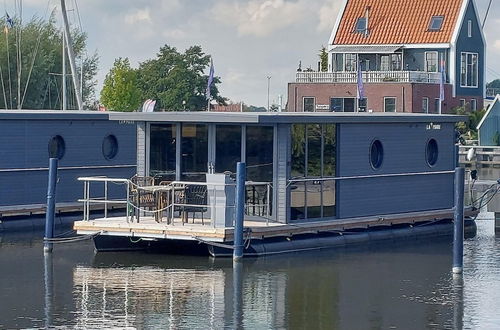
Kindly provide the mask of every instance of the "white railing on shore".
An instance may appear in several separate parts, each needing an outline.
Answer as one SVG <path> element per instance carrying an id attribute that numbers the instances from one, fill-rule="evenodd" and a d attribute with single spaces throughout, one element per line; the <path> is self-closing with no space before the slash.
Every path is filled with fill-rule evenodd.
<path id="1" fill-rule="evenodd" d="M 179 219 L 185 224 L 187 212 L 195 212 L 201 215 L 201 224 L 205 225 L 205 215 L 207 215 L 207 225 L 216 226 L 217 212 L 224 212 L 228 209 L 234 209 L 234 192 L 227 202 L 226 196 L 222 197 L 221 190 L 227 191 L 228 187 L 235 188 L 235 184 L 178 181 L 174 181 L 167 185 L 139 186 L 128 179 L 122 179 L 102 177 L 81 177 L 77 179 L 84 183 L 83 199 L 78 200 L 83 203 L 83 221 L 89 221 L 91 207 L 95 204 L 104 204 L 104 219 L 108 218 L 108 209 L 110 205 L 121 205 L 126 208 L 125 218 L 127 223 L 134 222 L 139 222 L 140 214 L 152 216 L 157 222 L 162 222 L 162 216 L 166 214 L 167 224 L 174 225 L 176 219 L 173 212 L 179 212 Z M 245 215 L 251 217 L 244 220 L 252 220 L 261 219 L 265 220 L 267 226 L 271 220 L 272 198 L 272 184 L 268 182 L 258 182 L 246 181 L 246 191 Z M 121 185 L 126 192 L 126 199 L 110 199 L 108 195 L 109 184 Z M 103 184 L 103 195 L 98 197 L 91 197 L 91 184 Z M 197 198 L 189 198 L 185 193 L 191 189 L 191 194 L 195 194 Z M 147 196 L 152 198 L 146 203 L 141 201 L 141 197 Z M 232 215 L 229 223 L 234 224 L 234 219 Z"/>
<path id="2" fill-rule="evenodd" d="M 440 84 L 440 72 L 409 71 L 362 71 L 363 82 L 368 83 L 420 83 Z M 357 72 L 353 71 L 321 72 L 303 72 L 296 72 L 296 83 L 357 83 Z"/>

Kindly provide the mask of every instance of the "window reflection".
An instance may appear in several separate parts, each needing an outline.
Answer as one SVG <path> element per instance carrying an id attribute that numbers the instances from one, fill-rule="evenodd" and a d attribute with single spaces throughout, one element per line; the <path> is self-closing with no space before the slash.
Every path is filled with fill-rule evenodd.
<path id="1" fill-rule="evenodd" d="M 292 125 L 291 134 L 292 134 L 291 153 L 292 154 L 291 173 L 292 179 L 299 179 L 299 182 L 293 182 L 290 186 L 291 210 L 290 214 L 291 220 L 310 219 L 333 217 L 336 215 L 335 198 L 335 180 L 321 180 L 322 178 L 335 177 L 336 169 L 336 126 L 333 124 L 326 125 L 318 124 L 298 125 Z M 301 177 L 308 180 L 300 181 Z"/>
<path id="2" fill-rule="evenodd" d="M 216 130 L 216 153 L 215 170 L 218 174 L 227 171 L 236 172 L 236 163 L 240 161 L 241 157 L 241 126 L 229 125 L 217 125 Z"/>
<path id="3" fill-rule="evenodd" d="M 176 164 L 176 138 L 175 134 L 176 130 L 176 126 L 172 124 L 165 124 L 159 125 L 155 124 L 150 126 L 150 175 L 153 176 L 158 177 L 160 181 L 164 180 L 171 181 L 175 180 Z"/>
<path id="4" fill-rule="evenodd" d="M 246 130 L 246 153 L 247 175 L 247 180 L 259 182 L 272 182 L 273 178 L 273 134 L 274 130 L 272 126 L 248 126 Z"/>
<path id="5" fill-rule="evenodd" d="M 208 157 L 208 129 L 207 125 L 186 124 L 182 124 L 181 155 L 182 153 L 181 166 L 182 169 L 181 174 L 181 179 L 188 181 L 196 181 L 198 182 L 205 181 L 206 177 Z"/>

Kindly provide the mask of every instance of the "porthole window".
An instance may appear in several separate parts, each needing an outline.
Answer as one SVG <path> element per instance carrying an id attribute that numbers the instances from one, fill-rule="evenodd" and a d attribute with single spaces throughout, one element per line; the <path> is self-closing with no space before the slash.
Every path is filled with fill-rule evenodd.
<path id="1" fill-rule="evenodd" d="M 65 142 L 63 138 L 59 135 L 56 135 L 49 140 L 48 146 L 48 150 L 49 158 L 55 158 L 59 159 L 59 160 L 63 158 L 65 153 Z"/>
<path id="2" fill-rule="evenodd" d="M 383 151 L 383 147 L 382 143 L 378 140 L 374 140 L 371 145 L 370 152 L 370 162 L 373 169 L 378 169 L 381 167 L 383 160 L 384 153 Z"/>
<path id="3" fill-rule="evenodd" d="M 438 147 L 437 143 L 435 139 L 431 139 L 427 142 L 426 153 L 426 159 L 429 166 L 433 166 L 437 163 L 438 157 Z"/>
<path id="4" fill-rule="evenodd" d="M 110 160 L 116 157 L 116 156 L 118 152 L 118 143 L 117 138 L 113 135 L 108 135 L 103 139 L 102 148 L 102 152 L 105 159 Z"/>

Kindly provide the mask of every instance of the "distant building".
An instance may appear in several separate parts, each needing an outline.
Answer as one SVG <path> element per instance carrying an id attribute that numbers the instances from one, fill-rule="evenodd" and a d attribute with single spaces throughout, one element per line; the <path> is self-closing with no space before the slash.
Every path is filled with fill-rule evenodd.
<path id="1" fill-rule="evenodd" d="M 485 94 L 485 41 L 474 0 L 344 0 L 328 43 L 328 67 L 325 72 L 297 71 L 295 82 L 288 85 L 288 111 L 325 111 L 348 112 L 362 111 L 391 112 L 450 113 L 453 108 L 463 106 L 473 111 L 483 108 L 483 101 Z M 365 98 L 358 98 L 358 66 L 361 72 Z M 441 77 L 443 77 L 444 97 L 440 107 Z"/>

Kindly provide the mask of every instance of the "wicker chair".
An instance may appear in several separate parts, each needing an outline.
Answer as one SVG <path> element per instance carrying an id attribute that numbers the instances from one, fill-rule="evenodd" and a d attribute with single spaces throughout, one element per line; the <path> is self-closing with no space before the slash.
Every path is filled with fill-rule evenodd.
<path id="1" fill-rule="evenodd" d="M 140 220 L 140 209 L 156 209 L 156 200 L 153 192 L 141 189 L 141 187 L 144 187 L 153 185 L 154 180 L 152 177 L 144 176 L 146 177 L 134 175 L 131 179 L 132 184 L 130 185 L 129 192 L 129 197 L 134 207 L 132 215 L 132 219 L 135 215 L 138 223 Z"/>
<path id="2" fill-rule="evenodd" d="M 184 196 L 184 201 L 183 201 L 186 206 L 181 206 L 181 210 L 183 214 L 185 214 L 187 220 L 189 212 L 193 212 L 193 224 L 195 220 L 195 216 L 197 212 L 201 213 L 202 224 L 204 224 L 204 214 L 207 210 L 207 187 L 204 185 L 189 185 L 185 187 Z"/>

